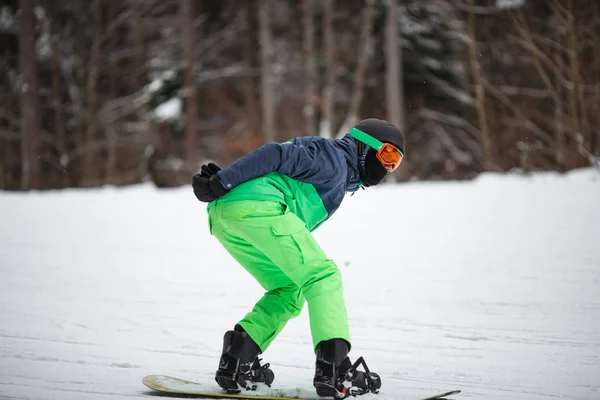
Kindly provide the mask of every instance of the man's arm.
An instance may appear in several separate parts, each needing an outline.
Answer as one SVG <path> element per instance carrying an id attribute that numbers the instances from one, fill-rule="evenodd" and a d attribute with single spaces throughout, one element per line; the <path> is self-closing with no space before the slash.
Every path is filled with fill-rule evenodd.
<path id="1" fill-rule="evenodd" d="M 328 168 L 332 162 L 330 153 L 323 152 L 316 141 L 311 141 L 306 146 L 298 144 L 294 140 L 283 143 L 268 143 L 242 157 L 227 167 L 218 172 L 221 184 L 227 191 L 245 182 L 272 172 L 277 172 L 302 181 L 307 181 L 316 178 L 320 181 L 326 181 L 333 178 L 335 174 L 334 168 Z"/>

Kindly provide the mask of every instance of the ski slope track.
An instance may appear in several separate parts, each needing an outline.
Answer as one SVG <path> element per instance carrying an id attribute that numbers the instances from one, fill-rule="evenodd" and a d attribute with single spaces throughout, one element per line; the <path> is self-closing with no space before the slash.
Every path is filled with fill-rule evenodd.
<path id="1" fill-rule="evenodd" d="M 314 234 L 319 242 L 342 271 L 353 342 L 352 357 L 364 356 L 370 368 L 382 376 L 381 394 L 363 396 L 363 400 L 416 399 L 455 389 L 463 390 L 455 399 L 508 400 L 600 400 L 600 174 L 585 168 L 565 174 L 543 173 L 527 176 L 512 174 L 484 174 L 470 182 L 417 182 L 372 188 L 347 198 L 338 212 Z M 200 382 L 212 388 L 224 332 L 246 313 L 263 293 L 259 285 L 235 262 L 209 233 L 205 205 L 197 202 L 190 187 L 162 190 L 146 184 L 128 187 L 21 193 L 0 192 L 0 399 L 114 400 L 154 398 L 141 381 L 146 374 L 164 374 Z M 313 396 L 314 355 L 311 348 L 307 306 L 299 318 L 292 320 L 262 358 L 273 366 L 276 387 L 289 396 Z"/>

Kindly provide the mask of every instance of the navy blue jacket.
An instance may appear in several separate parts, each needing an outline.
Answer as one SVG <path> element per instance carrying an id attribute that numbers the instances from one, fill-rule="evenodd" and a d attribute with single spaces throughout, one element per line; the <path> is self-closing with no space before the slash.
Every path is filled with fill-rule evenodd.
<path id="1" fill-rule="evenodd" d="M 341 204 L 346 192 L 353 192 L 359 189 L 361 185 L 358 167 L 358 151 L 355 139 L 347 135 L 341 139 L 326 139 L 316 136 L 312 137 L 296 137 L 285 143 L 268 143 L 249 153 L 218 172 L 221 183 L 225 189 L 231 190 L 222 198 L 228 200 L 253 198 L 269 200 L 274 198 L 274 193 L 264 193 L 265 183 L 276 188 L 283 195 L 277 200 L 284 202 L 306 222 L 309 229 L 314 227 L 314 219 L 306 214 L 315 211 L 314 196 L 315 191 L 326 212 L 325 219 L 335 212 Z M 244 195 L 235 196 L 236 188 L 246 185 L 245 189 L 238 191 Z M 255 180 L 263 178 L 267 181 L 259 183 Z M 307 202 L 311 205 L 312 211 L 306 207 Z"/>

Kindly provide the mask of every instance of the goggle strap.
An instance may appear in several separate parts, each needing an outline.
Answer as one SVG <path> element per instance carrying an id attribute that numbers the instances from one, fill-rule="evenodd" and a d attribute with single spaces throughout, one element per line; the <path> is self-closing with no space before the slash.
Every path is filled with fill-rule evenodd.
<path id="1" fill-rule="evenodd" d="M 383 142 L 382 142 L 370 135 L 356 128 L 352 128 L 349 132 L 350 136 L 372 148 L 379 151 L 383 145 Z"/>
<path id="2" fill-rule="evenodd" d="M 349 132 L 350 136 L 372 148 L 378 151 L 384 146 L 384 143 L 372 136 L 357 128 L 353 127 Z M 400 154 L 404 156 L 403 152 L 397 149 Z"/>

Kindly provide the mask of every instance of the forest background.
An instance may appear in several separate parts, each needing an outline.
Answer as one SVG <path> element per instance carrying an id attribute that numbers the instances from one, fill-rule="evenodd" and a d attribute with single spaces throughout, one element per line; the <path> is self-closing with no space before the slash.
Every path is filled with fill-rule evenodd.
<path id="1" fill-rule="evenodd" d="M 90 0 L 0 0 L 0 190 L 18 190 L 125 185 L 151 181 L 160 187 L 187 185 L 200 164 L 211 159 L 224 166 L 264 143 L 304 135 L 340 137 L 358 120 L 368 117 L 386 118 L 401 128 L 406 138 L 406 156 L 402 166 L 391 176 L 392 181 L 468 179 L 483 171 L 562 171 L 599 164 L 600 147 L 600 4 L 595 0 Z"/>

